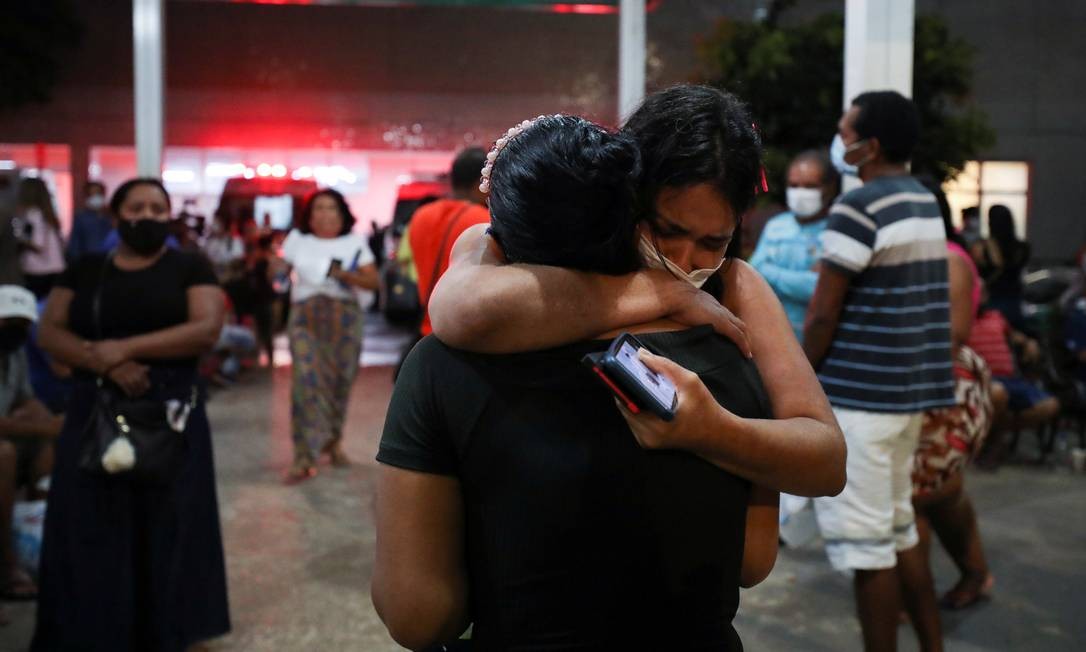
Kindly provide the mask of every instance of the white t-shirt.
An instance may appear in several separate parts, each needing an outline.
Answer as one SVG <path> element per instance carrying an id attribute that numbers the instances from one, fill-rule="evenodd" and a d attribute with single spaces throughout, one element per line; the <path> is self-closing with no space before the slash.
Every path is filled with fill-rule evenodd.
<path id="1" fill-rule="evenodd" d="M 38 275 L 51 274 L 63 272 L 65 268 L 64 245 L 59 233 L 48 224 L 40 210 L 36 208 L 28 208 L 23 215 L 23 219 L 31 226 L 30 242 L 38 248 L 39 252 L 28 250 L 23 252 L 20 258 L 23 272 L 27 274 Z"/>
<path id="2" fill-rule="evenodd" d="M 317 295 L 322 295 L 338 299 L 358 300 L 359 294 L 354 288 L 345 287 L 327 275 L 333 259 L 339 259 L 344 270 L 356 269 L 374 262 L 374 258 L 366 240 L 362 237 L 353 233 L 335 238 L 322 238 L 293 229 L 283 243 L 282 250 L 283 257 L 293 268 L 293 281 L 292 302 L 298 303 Z"/>

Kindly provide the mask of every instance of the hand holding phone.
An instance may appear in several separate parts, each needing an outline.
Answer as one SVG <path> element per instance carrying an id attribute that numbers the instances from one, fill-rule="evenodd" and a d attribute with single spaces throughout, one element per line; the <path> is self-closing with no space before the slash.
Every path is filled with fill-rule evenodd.
<path id="1" fill-rule="evenodd" d="M 584 361 L 634 415 L 645 409 L 666 421 L 673 421 L 678 400 L 677 388 L 670 380 L 649 368 L 641 361 L 638 352 L 644 345 L 633 335 L 625 333 L 614 340 L 606 352 L 586 355 Z"/>

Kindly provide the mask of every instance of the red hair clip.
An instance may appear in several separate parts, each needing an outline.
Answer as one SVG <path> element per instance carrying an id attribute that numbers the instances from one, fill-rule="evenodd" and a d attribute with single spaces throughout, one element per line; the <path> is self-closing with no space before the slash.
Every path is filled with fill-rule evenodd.
<path id="1" fill-rule="evenodd" d="M 756 195 L 760 193 L 768 193 L 769 189 L 766 173 L 764 165 L 760 165 L 760 178 L 759 183 L 755 184 L 754 193 Z M 752 129 L 760 135 L 760 130 L 757 123 L 752 122 Z"/>

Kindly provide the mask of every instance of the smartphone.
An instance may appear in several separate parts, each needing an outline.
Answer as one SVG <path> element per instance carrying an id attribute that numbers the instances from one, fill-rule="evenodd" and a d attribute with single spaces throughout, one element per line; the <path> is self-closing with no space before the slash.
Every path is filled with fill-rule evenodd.
<path id="1" fill-rule="evenodd" d="M 676 388 L 670 380 L 650 369 L 640 359 L 637 352 L 645 346 L 632 334 L 624 333 L 615 339 L 605 352 L 586 355 L 583 360 L 622 402 L 632 412 L 636 414 L 646 410 L 666 421 L 674 419 L 678 397 Z"/>

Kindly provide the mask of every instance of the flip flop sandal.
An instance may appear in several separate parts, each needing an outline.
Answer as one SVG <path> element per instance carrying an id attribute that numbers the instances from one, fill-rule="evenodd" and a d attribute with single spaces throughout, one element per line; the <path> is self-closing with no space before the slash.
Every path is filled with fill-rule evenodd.
<path id="1" fill-rule="evenodd" d="M 963 610 L 975 605 L 980 601 L 990 599 L 994 585 L 994 577 L 989 573 L 975 590 L 961 587 L 965 580 L 960 581 L 956 586 L 945 594 L 940 600 L 940 607 L 949 610 Z"/>

